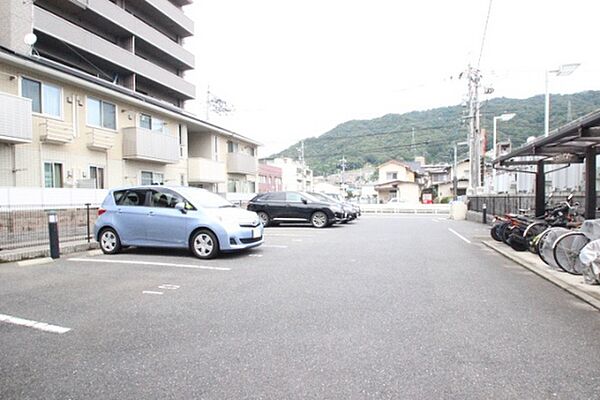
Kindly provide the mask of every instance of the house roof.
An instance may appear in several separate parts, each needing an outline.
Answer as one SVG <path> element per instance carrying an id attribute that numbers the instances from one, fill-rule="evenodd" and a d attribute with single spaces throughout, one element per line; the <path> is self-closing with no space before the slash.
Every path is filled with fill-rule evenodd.
<path id="1" fill-rule="evenodd" d="M 403 184 L 408 184 L 417 185 L 418 187 L 418 183 L 410 181 L 398 180 L 393 180 L 391 181 L 390 181 L 378 184 L 375 185 L 374 188 L 377 189 L 394 188 L 394 185 Z"/>
<path id="2" fill-rule="evenodd" d="M 391 160 L 387 161 L 377 167 L 379 169 L 387 165 L 392 164 L 398 165 L 406 168 L 409 169 L 414 172 L 414 170 L 410 163 L 405 162 L 396 160 Z"/>

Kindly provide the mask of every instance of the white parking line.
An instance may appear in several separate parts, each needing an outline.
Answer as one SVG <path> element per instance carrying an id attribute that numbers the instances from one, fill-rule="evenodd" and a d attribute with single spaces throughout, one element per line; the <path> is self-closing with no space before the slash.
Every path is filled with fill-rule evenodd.
<path id="1" fill-rule="evenodd" d="M 165 294 L 163 292 L 153 291 L 142 291 L 143 294 L 150 294 L 157 295 L 161 295 Z"/>
<path id="2" fill-rule="evenodd" d="M 467 243 L 471 244 L 471 241 L 466 238 L 460 234 L 458 233 L 454 230 L 450 228 L 448 228 L 449 231 L 460 238 L 461 239 Z"/>
<path id="3" fill-rule="evenodd" d="M 85 262 L 106 263 L 124 264 L 139 265 L 145 265 L 165 266 L 179 268 L 204 269 L 211 270 L 230 271 L 230 268 L 204 266 L 184 264 L 165 263 L 159 262 L 136 261 L 124 260 L 114 260 L 100 259 L 78 258 L 68 258 L 69 261 Z"/>
<path id="4" fill-rule="evenodd" d="M 180 288 L 181 287 L 177 285 L 167 284 L 163 284 L 157 287 L 160 289 L 172 290 L 176 290 Z"/>
<path id="5" fill-rule="evenodd" d="M 51 325 L 46 323 L 30 320 L 20 318 L 2 314 L 0 314 L 0 322 L 3 322 L 35 329 L 46 332 L 62 334 L 67 332 L 72 329 L 55 325 Z"/>
<path id="6" fill-rule="evenodd" d="M 249 254 L 248 257 L 255 257 L 259 258 L 264 256 L 261 254 Z"/>
<path id="7" fill-rule="evenodd" d="M 262 247 L 265 248 L 288 248 L 288 246 L 286 245 L 267 245 L 263 244 Z"/>

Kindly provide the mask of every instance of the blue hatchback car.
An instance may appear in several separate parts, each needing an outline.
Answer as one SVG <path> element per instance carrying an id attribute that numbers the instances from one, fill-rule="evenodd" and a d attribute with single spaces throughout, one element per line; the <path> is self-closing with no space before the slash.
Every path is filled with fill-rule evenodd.
<path id="1" fill-rule="evenodd" d="M 263 244 L 263 227 L 256 213 L 244 210 L 232 204 L 220 196 L 203 189 L 187 187 L 140 186 L 110 190 L 98 212 L 98 217 L 93 232 L 104 254 L 114 254 L 119 252 L 123 246 L 187 248 L 197 257 L 204 259 L 215 258 L 219 253 L 247 249 Z"/>

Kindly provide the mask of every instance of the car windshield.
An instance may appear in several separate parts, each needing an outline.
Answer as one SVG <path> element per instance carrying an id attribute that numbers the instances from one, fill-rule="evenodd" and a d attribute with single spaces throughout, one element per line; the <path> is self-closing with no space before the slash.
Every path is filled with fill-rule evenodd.
<path id="1" fill-rule="evenodd" d="M 307 199 L 308 200 L 312 202 L 321 202 L 324 201 L 310 194 L 305 192 L 301 192 L 301 195 Z"/>
<path id="2" fill-rule="evenodd" d="M 311 193 L 311 195 L 320 199 L 323 201 L 330 202 L 337 202 L 337 200 L 336 200 L 331 197 L 321 193 Z"/>
<path id="3" fill-rule="evenodd" d="M 231 203 L 223 197 L 216 194 L 208 191 L 204 189 L 194 188 L 180 188 L 176 190 L 187 199 L 191 203 L 196 207 L 209 208 L 218 208 L 237 207 Z"/>

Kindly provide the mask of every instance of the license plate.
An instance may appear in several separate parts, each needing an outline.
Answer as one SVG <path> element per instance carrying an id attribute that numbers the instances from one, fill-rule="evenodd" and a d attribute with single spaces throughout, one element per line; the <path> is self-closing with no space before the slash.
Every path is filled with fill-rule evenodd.
<path id="1" fill-rule="evenodd" d="M 252 236 L 253 238 L 257 238 L 261 237 L 261 233 L 260 228 L 254 228 L 252 231 Z"/>

